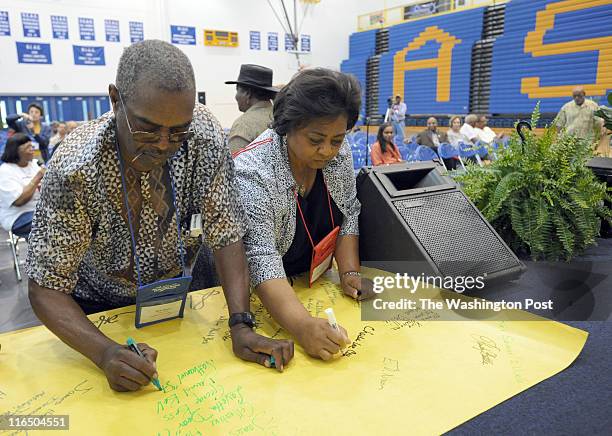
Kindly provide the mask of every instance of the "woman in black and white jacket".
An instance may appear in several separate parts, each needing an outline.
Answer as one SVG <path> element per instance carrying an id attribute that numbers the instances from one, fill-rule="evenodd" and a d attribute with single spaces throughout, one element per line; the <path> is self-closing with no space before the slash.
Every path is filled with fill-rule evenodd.
<path id="1" fill-rule="evenodd" d="M 241 201 L 248 217 L 248 230 L 244 238 L 252 285 L 272 317 L 300 343 L 308 354 L 328 360 L 349 342 L 346 330 L 333 330 L 325 319 L 311 316 L 298 299 L 286 277 L 308 272 L 311 283 L 327 269 L 333 254 L 338 264 L 343 293 L 358 300 L 370 295 L 372 282 L 360 277 L 358 246 L 360 204 L 357 197 L 351 150 L 344 136 L 357 122 L 360 105 L 360 87 L 355 77 L 321 68 L 301 71 L 283 88 L 275 99 L 272 126 L 247 147 L 235 155 L 236 172 Z"/>

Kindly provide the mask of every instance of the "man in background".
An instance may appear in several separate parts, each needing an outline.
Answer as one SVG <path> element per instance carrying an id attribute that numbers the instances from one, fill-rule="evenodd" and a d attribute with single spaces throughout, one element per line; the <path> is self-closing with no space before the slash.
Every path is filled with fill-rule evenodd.
<path id="1" fill-rule="evenodd" d="M 426 146 L 433 149 L 437 154 L 440 144 L 443 143 L 448 142 L 447 134 L 438 130 L 438 125 L 436 117 L 430 117 L 427 121 L 427 128 L 417 135 L 416 142 L 420 145 Z M 454 159 L 443 159 L 447 169 L 455 169 L 455 163 Z"/>
<path id="2" fill-rule="evenodd" d="M 470 141 L 474 143 L 478 138 L 478 134 L 475 129 L 478 118 L 475 114 L 470 114 L 465 117 L 464 123 L 460 130 L 460 133 L 467 137 Z"/>
<path id="3" fill-rule="evenodd" d="M 504 135 L 498 135 L 487 125 L 488 121 L 487 116 L 480 114 L 482 115 L 477 115 L 477 118 L 474 130 L 475 130 L 478 139 L 482 142 L 489 144 L 493 143 L 495 140 L 503 138 Z"/>
<path id="4" fill-rule="evenodd" d="M 404 134 L 405 118 L 407 110 L 406 104 L 401 101 L 401 96 L 396 94 L 395 98 L 395 102 L 391 108 L 391 122 L 393 126 L 394 133 L 394 137 L 400 137 L 403 143 L 404 138 Z"/>
<path id="5" fill-rule="evenodd" d="M 236 93 L 235 97 L 239 110 L 244 114 L 235 120 L 230 130 L 228 144 L 232 153 L 239 151 L 249 144 L 268 128 L 272 120 L 272 101 L 279 90 L 272 86 L 273 71 L 266 67 L 250 64 L 242 64 L 237 81 L 226 81 L 225 84 L 236 84 Z"/>
<path id="6" fill-rule="evenodd" d="M 574 135 L 580 138 L 590 140 L 594 140 L 598 138 L 601 130 L 601 120 L 594 116 L 594 111 L 598 110 L 598 105 L 594 102 L 585 98 L 586 94 L 583 87 L 579 86 L 573 89 L 572 100 L 564 105 L 559 112 L 555 120 L 558 131 L 564 130 L 567 134 Z"/>

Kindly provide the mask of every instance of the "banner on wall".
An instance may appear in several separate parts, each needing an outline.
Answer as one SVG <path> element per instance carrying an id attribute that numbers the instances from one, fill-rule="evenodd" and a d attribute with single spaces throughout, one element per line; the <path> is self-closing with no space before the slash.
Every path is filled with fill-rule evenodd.
<path id="1" fill-rule="evenodd" d="M 119 20 L 105 19 L 104 21 L 106 40 L 108 42 L 120 42 L 120 29 Z"/>
<path id="2" fill-rule="evenodd" d="M 573 89 L 581 85 L 588 96 L 595 101 L 603 100 L 612 89 L 612 34 L 610 24 L 612 13 L 612 2 L 603 0 L 582 1 L 578 0 L 541 0 L 536 2 L 529 0 L 513 0 L 507 4 L 505 14 L 505 32 L 494 41 L 491 65 L 491 86 L 489 109 L 492 113 L 530 113 L 539 102 L 541 112 L 555 113 L 571 99 Z"/>
<path id="3" fill-rule="evenodd" d="M 284 40 L 285 44 L 285 51 L 290 50 L 294 50 L 296 49 L 292 35 L 286 33 L 285 36 Z"/>
<path id="4" fill-rule="evenodd" d="M 67 16 L 59 16 L 51 15 L 52 34 L 54 39 L 60 39 L 65 40 L 69 39 L 68 23 Z"/>
<path id="5" fill-rule="evenodd" d="M 144 29 L 143 22 L 138 22 L 130 21 L 129 23 L 130 39 L 131 43 L 134 43 L 139 42 L 144 40 Z"/>
<path id="6" fill-rule="evenodd" d="M 10 25 L 8 11 L 0 11 L 0 36 L 10 36 L 11 34 L 10 29 Z"/>
<path id="7" fill-rule="evenodd" d="M 271 51 L 278 51 L 278 33 L 274 32 L 269 32 L 268 35 L 268 50 Z"/>
<path id="8" fill-rule="evenodd" d="M 196 45 L 196 31 L 195 27 L 171 25 L 171 41 L 173 44 L 192 45 Z"/>
<path id="9" fill-rule="evenodd" d="M 310 35 L 301 35 L 301 49 L 299 49 L 303 52 L 310 52 L 311 50 L 311 40 Z"/>
<path id="10" fill-rule="evenodd" d="M 40 30 L 39 15 L 36 13 L 28 13 L 22 12 L 21 17 L 23 29 L 23 36 L 26 37 L 36 38 L 40 38 Z"/>
<path id="11" fill-rule="evenodd" d="M 18 63 L 27 64 L 51 64 L 52 62 L 50 44 L 46 43 L 36 43 L 16 42 L 17 55 L 18 59 Z"/>
<path id="12" fill-rule="evenodd" d="M 78 18 L 80 38 L 82 40 L 92 41 L 95 40 L 95 36 L 94 21 L 92 18 L 85 18 L 80 17 Z"/>
<path id="13" fill-rule="evenodd" d="M 73 45 L 74 63 L 75 65 L 94 66 L 104 66 L 105 64 L 104 46 L 81 46 Z"/>
<path id="14" fill-rule="evenodd" d="M 250 34 L 250 49 L 253 50 L 260 50 L 261 48 L 261 35 L 259 31 L 250 31 L 249 36 Z"/>

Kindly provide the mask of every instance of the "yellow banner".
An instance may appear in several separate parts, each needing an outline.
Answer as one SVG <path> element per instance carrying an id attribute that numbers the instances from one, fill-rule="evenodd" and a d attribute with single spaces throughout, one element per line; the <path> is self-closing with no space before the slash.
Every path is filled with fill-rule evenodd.
<path id="1" fill-rule="evenodd" d="M 170 321 L 138 330 L 134 329 L 134 307 L 128 307 L 89 317 L 105 334 L 123 344 L 129 335 L 159 350 L 158 373 L 164 391 L 160 392 L 150 385 L 136 393 L 117 393 L 110 389 L 103 373 L 88 360 L 61 342 L 43 326 L 0 335 L 0 415 L 69 415 L 70 432 L 56 431 L 52 434 L 101 435 L 229 435 L 250 434 L 281 435 L 306 434 L 441 434 L 566 368 L 579 355 L 588 333 L 559 323 L 528 315 L 526 321 L 446 321 L 418 320 L 361 322 L 359 303 L 342 295 L 335 273 L 330 272 L 309 289 L 304 279 L 296 281 L 295 290 L 311 314 L 325 318 L 325 308 L 333 307 L 338 321 L 349 333 L 352 344 L 331 363 L 309 358 L 297 344 L 294 359 L 283 373 L 239 360 L 232 353 L 224 298 L 220 288 L 189 294 L 184 319 Z M 252 307 L 257 316 L 260 333 L 279 338 L 287 337 L 253 297 Z M 454 293 L 436 291 L 440 297 L 451 297 Z M 26 434 L 1 429 L 0 434 Z M 32 431 L 30 435 L 47 433 Z"/>

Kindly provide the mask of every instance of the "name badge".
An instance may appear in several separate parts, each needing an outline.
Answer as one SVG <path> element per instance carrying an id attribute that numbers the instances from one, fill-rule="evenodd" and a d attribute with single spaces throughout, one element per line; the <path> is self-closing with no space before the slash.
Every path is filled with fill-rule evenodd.
<path id="1" fill-rule="evenodd" d="M 158 281 L 139 287 L 137 291 L 136 302 L 136 309 L 135 326 L 138 328 L 177 318 L 183 318 L 185 305 L 187 294 L 192 278 L 188 275 L 183 277 L 175 278 Z"/>
<path id="2" fill-rule="evenodd" d="M 314 246 L 312 256 L 309 280 L 309 287 L 324 273 L 331 268 L 332 261 L 335 250 L 337 239 L 341 228 L 337 225 L 330 233 L 317 244 Z"/>

